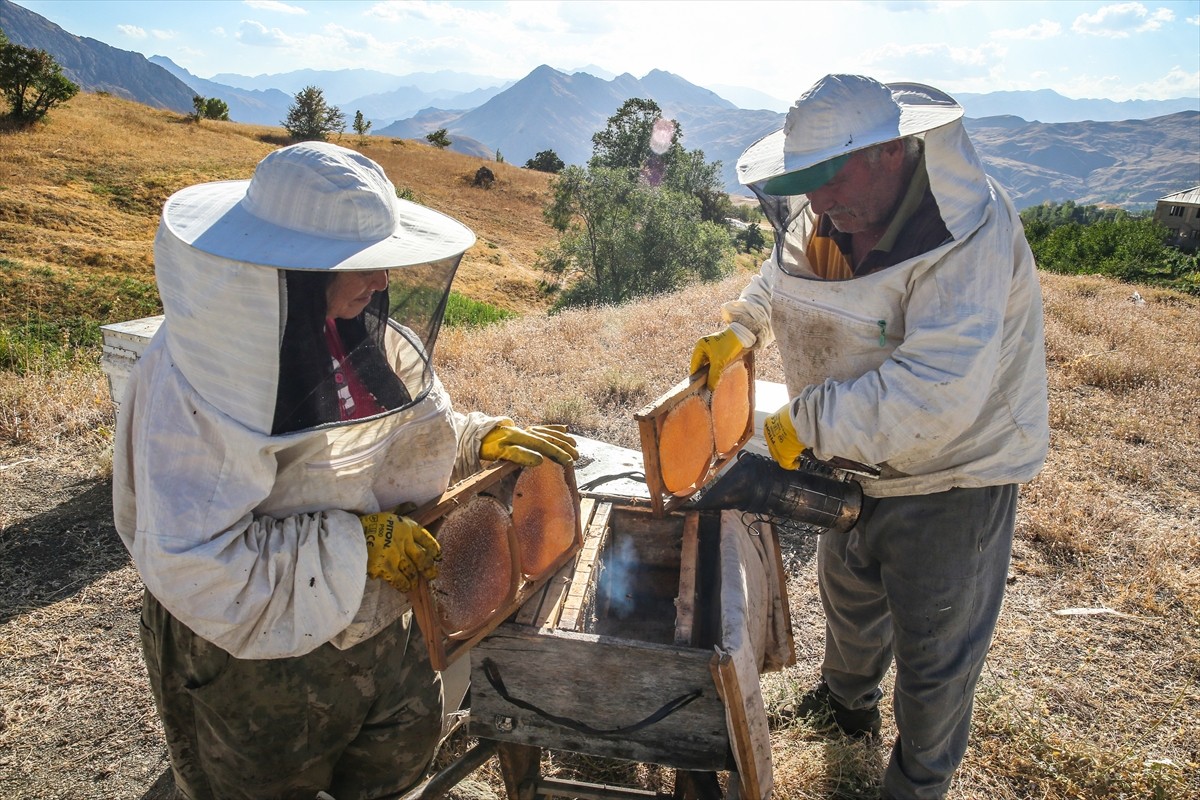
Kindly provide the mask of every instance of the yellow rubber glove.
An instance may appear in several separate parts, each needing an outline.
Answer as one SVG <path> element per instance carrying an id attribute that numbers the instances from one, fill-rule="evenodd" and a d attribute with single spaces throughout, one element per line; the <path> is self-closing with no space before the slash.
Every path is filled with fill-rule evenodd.
<path id="1" fill-rule="evenodd" d="M 503 421 L 482 438 L 479 455 L 482 460 L 494 461 L 501 459 L 511 461 L 522 466 L 535 466 L 542 463 L 544 455 L 563 465 L 571 463 L 579 456 L 574 439 L 568 435 L 566 425 L 539 425 L 524 429 L 515 426 L 511 419 Z"/>
<path id="2" fill-rule="evenodd" d="M 400 591 L 409 592 L 415 587 L 417 575 L 433 580 L 439 573 L 436 563 L 441 557 L 440 545 L 429 532 L 412 519 L 388 511 L 360 516 L 367 545 L 367 576 L 385 581 Z"/>
<path id="3" fill-rule="evenodd" d="M 800 456 L 807 447 L 799 440 L 790 415 L 790 403 L 765 419 L 763 429 L 763 434 L 771 455 L 778 464 L 786 469 L 796 469 L 799 465 Z"/>
<path id="4" fill-rule="evenodd" d="M 702 337 L 695 344 L 691 358 L 689 374 L 694 374 L 707 363 L 709 367 L 706 385 L 711 390 L 715 388 L 725 367 L 743 351 L 744 347 L 732 328 L 727 327 L 722 331 Z"/>

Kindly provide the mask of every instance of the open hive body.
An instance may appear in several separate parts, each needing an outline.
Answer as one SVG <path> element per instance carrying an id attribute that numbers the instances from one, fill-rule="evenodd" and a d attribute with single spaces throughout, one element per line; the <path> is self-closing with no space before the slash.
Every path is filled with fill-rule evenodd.
<path id="1" fill-rule="evenodd" d="M 513 617 L 490 632 L 471 651 L 471 735 L 513 744 L 663 765 L 687 772 L 730 772 L 731 796 L 767 797 L 772 787 L 769 732 L 759 685 L 760 674 L 795 662 L 780 553 L 770 525 L 748 527 L 740 512 L 677 510 L 688 493 L 669 492 L 650 474 L 658 452 L 642 451 L 649 496 L 627 497 L 585 490 L 581 493 L 582 549 L 525 602 Z M 593 475 L 586 465 L 623 449 L 580 438 L 581 486 Z M 658 400 L 658 408 L 676 408 L 681 393 L 696 396 L 696 383 L 689 380 Z M 649 407 L 639 413 L 654 449 L 659 411 Z M 708 470 L 695 480 L 695 492 L 728 460 L 714 453 Z"/>

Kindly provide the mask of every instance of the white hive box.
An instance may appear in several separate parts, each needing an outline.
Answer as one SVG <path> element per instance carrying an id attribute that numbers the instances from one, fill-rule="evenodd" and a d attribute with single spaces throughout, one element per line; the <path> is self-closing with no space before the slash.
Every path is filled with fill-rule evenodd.
<path id="1" fill-rule="evenodd" d="M 103 348 L 101 358 L 101 366 L 107 376 L 111 399 L 118 412 L 127 379 L 134 365 L 163 321 L 163 315 L 149 317 L 101 326 L 103 341 Z"/>

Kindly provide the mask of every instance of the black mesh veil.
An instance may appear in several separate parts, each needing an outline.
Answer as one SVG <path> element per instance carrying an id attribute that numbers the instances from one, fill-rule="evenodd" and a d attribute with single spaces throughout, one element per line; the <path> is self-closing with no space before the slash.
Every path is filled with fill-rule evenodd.
<path id="1" fill-rule="evenodd" d="M 805 195 L 776 196 L 764 193 L 760 184 L 752 184 L 747 187 L 752 190 L 758 199 L 762 211 L 772 226 L 774 233 L 774 250 L 777 262 L 785 273 L 793 275 L 800 274 L 795 255 L 790 249 L 798 246 L 803 247 L 803 240 L 797 235 L 789 236 L 797 222 L 807 212 L 809 201 Z"/>
<path id="2" fill-rule="evenodd" d="M 393 412 L 407 407 L 425 398 L 433 384 L 432 353 L 443 318 L 451 284 L 461 258 L 460 254 L 434 262 L 388 270 L 387 288 L 373 293 L 363 311 L 352 318 L 330 319 L 327 315 L 326 292 L 338 272 L 310 270 L 281 270 L 280 275 L 283 318 L 279 365 L 279 378 L 273 427 L 275 435 Z"/>

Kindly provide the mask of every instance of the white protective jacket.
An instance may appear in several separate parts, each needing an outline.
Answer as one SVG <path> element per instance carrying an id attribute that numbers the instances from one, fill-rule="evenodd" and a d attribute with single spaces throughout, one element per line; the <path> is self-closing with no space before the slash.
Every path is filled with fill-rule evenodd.
<path id="1" fill-rule="evenodd" d="M 114 514 L 116 527 L 149 591 L 185 626 L 238 658 L 258 659 L 300 656 L 329 641 L 344 649 L 371 637 L 410 608 L 405 596 L 384 582 L 366 577 L 366 546 L 358 515 L 389 509 L 408 500 L 418 505 L 440 495 L 452 477 L 477 471 L 480 440 L 498 418 L 455 414 L 439 381 L 413 406 L 382 417 L 271 436 L 278 373 L 282 271 L 227 260 L 193 249 L 170 234 L 163 225 L 156 241 L 156 270 L 167 318 L 134 368 L 121 404 L 114 449 Z M 392 336 L 389 355 L 410 389 L 419 384 L 421 364 L 403 338 Z"/>
<path id="2" fill-rule="evenodd" d="M 817 279 L 804 254 L 816 219 L 803 195 L 791 198 L 795 220 L 783 239 L 737 300 L 722 306 L 723 315 L 746 344 L 760 347 L 778 339 L 797 435 L 821 459 L 837 456 L 883 467 L 881 479 L 863 481 L 864 492 L 872 496 L 928 494 L 956 487 L 978 487 L 1028 481 L 1040 471 L 1048 449 L 1048 406 L 1041 295 L 1035 265 L 1016 210 L 1000 186 L 986 176 L 960 120 L 925 133 L 925 167 L 950 240 L 920 257 L 844 282 Z"/>

